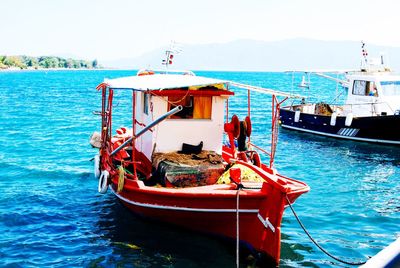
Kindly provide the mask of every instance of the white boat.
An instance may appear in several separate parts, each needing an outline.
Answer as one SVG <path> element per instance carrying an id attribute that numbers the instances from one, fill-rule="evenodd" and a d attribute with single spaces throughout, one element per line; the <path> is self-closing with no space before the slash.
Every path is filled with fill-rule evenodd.
<path id="1" fill-rule="evenodd" d="M 339 84 L 347 89 L 347 96 L 344 105 L 333 105 L 321 102 L 317 103 L 308 103 L 304 100 L 299 104 L 293 104 L 289 106 L 282 107 L 280 111 L 280 124 L 283 128 L 305 132 L 337 138 L 359 141 L 400 145 L 400 76 L 395 74 L 386 66 L 382 57 L 379 63 L 368 60 L 368 54 L 362 45 L 363 58 L 360 70 L 346 73 L 346 80 L 340 80 L 319 72 L 312 72 L 315 74 L 329 79 L 336 80 Z"/>

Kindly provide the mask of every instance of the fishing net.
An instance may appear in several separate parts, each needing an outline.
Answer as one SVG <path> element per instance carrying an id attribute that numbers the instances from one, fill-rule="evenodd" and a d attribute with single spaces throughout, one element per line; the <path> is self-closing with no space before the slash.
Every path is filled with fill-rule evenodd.
<path id="1" fill-rule="evenodd" d="M 230 168 L 239 168 L 241 171 L 241 179 L 244 183 L 245 181 L 250 182 L 262 182 L 264 181 L 262 177 L 260 176 L 255 172 L 249 168 L 245 166 L 239 164 L 235 164 Z M 216 183 L 219 184 L 227 184 L 231 183 L 229 169 L 223 173 L 217 181 Z"/>
<path id="2" fill-rule="evenodd" d="M 210 151 L 203 151 L 198 154 L 181 154 L 176 152 L 164 153 L 155 153 L 153 156 L 153 166 L 156 170 L 156 173 L 152 176 L 157 176 L 161 184 L 167 187 L 190 187 L 215 184 L 218 179 L 224 171 L 225 167 L 222 161 L 222 157 L 214 152 Z"/>

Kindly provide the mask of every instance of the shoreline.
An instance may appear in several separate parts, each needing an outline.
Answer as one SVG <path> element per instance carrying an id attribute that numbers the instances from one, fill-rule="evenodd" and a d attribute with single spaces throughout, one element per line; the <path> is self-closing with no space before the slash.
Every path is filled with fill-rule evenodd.
<path id="1" fill-rule="evenodd" d="M 139 68 L 100 68 L 92 69 L 86 68 L 88 69 L 82 68 L 50 68 L 28 69 L 17 69 L 9 68 L 7 69 L 0 69 L 0 73 L 5 72 L 22 72 L 49 71 L 137 71 L 141 69 Z M 197 72 L 227 72 L 232 73 L 236 72 L 247 73 L 284 73 L 288 71 L 282 70 L 263 71 L 257 70 L 190 70 L 196 73 Z"/>
<path id="2" fill-rule="evenodd" d="M 104 68 L 62 68 L 47 68 L 29 69 L 12 68 L 9 68 L 5 69 L 0 69 L 0 72 L 16 72 L 27 71 L 31 72 L 38 71 L 89 71 L 108 70 L 121 70 L 123 69 Z M 127 69 L 125 70 L 129 70 L 131 69 Z"/>

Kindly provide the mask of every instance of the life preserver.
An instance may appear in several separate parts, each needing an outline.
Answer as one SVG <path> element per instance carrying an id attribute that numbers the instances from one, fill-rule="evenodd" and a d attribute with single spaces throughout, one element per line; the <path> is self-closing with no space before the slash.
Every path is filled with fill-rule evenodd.
<path id="1" fill-rule="evenodd" d="M 156 74 L 155 73 L 154 71 L 148 70 L 139 70 L 137 74 L 137 76 L 152 75 Z"/>
<path id="2" fill-rule="evenodd" d="M 99 154 L 96 154 L 94 158 L 94 175 L 96 179 L 99 179 L 100 175 L 100 158 Z"/>
<path id="3" fill-rule="evenodd" d="M 102 171 L 99 179 L 98 188 L 98 192 L 102 194 L 106 193 L 108 188 L 108 184 L 109 172 L 107 170 L 103 170 L 105 171 Z"/>

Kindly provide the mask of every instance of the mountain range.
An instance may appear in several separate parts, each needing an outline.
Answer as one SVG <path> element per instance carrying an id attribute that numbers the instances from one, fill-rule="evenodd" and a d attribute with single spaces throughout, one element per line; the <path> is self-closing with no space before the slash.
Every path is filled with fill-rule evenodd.
<path id="1" fill-rule="evenodd" d="M 169 68 L 173 69 L 204 70 L 239 71 L 276 71 L 330 69 L 357 69 L 360 67 L 361 55 L 361 42 L 349 41 L 326 41 L 298 38 L 272 42 L 252 40 L 238 40 L 225 43 L 216 43 L 193 45 L 183 45 L 183 52 L 174 56 L 173 63 Z M 111 68 L 125 68 L 129 69 L 152 68 L 158 69 L 162 67 L 161 62 L 165 57 L 165 48 L 160 48 L 146 53 L 134 58 L 129 58 L 102 62 L 103 66 Z M 366 44 L 366 48 L 371 58 L 378 58 L 383 52 L 390 67 L 396 71 L 400 71 L 400 47 L 381 46 L 372 44 Z"/>

